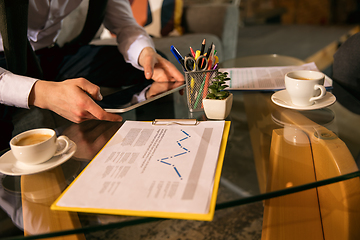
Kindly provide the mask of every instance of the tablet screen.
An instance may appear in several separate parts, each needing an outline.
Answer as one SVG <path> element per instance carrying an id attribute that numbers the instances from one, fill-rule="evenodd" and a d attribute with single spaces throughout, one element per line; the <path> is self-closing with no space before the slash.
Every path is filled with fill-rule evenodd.
<path id="1" fill-rule="evenodd" d="M 132 86 L 121 90 L 112 94 L 103 97 L 103 101 L 97 101 L 97 104 L 101 106 L 105 111 L 113 113 L 120 113 L 129 111 L 143 105 L 170 94 L 182 90 L 185 86 L 185 82 L 178 82 L 180 81 L 172 82 L 154 82 L 148 81 L 147 83 Z"/>

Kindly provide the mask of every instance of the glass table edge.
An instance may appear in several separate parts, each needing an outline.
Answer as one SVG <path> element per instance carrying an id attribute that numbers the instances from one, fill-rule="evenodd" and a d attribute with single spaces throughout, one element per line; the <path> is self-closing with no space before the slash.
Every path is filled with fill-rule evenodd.
<path id="1" fill-rule="evenodd" d="M 278 197 L 311 189 L 347 180 L 358 177 L 360 177 L 360 170 L 355 172 L 349 173 L 342 175 L 301 185 L 270 192 L 260 194 L 253 196 L 242 198 L 237 200 L 229 201 L 221 203 L 217 203 L 215 209 L 215 213 L 220 210 L 243 205 Z M 5 238 L 0 238 L 1 240 L 34 239 L 38 239 L 55 237 L 86 233 L 106 230 L 109 229 L 119 228 L 131 226 L 163 220 L 174 220 L 170 218 L 156 218 L 146 217 L 144 218 L 140 218 L 128 221 L 116 222 L 102 225 L 90 226 L 68 230 L 54 232 L 36 235 L 26 236 L 21 236 Z"/>

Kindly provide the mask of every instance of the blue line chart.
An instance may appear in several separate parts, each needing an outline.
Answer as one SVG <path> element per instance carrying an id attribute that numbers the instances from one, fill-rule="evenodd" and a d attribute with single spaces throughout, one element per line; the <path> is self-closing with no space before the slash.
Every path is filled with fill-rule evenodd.
<path id="1" fill-rule="evenodd" d="M 170 156 L 164 157 L 160 159 L 157 160 L 158 162 L 169 166 L 173 168 L 180 180 L 182 180 L 182 176 L 175 164 L 176 163 L 170 163 L 178 157 L 185 155 L 190 152 L 190 150 L 183 146 L 181 142 L 185 141 L 191 137 L 190 134 L 183 130 L 180 130 L 183 135 L 186 135 L 180 139 L 176 141 L 176 143 L 180 149 L 180 152 Z"/>

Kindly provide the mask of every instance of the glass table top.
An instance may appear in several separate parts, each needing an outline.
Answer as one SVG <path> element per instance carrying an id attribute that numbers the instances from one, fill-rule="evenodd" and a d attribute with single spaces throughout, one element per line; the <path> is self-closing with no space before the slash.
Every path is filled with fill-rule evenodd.
<path id="1" fill-rule="evenodd" d="M 214 221 L 222 215 L 221 210 L 228 209 L 234 210 L 238 206 L 257 203 L 256 208 L 264 214 L 264 220 L 272 216 L 267 212 L 271 205 L 270 200 L 283 196 L 306 192 L 316 189 L 318 198 L 325 198 L 329 196 L 325 191 L 348 195 L 347 190 L 360 186 L 358 168 L 356 162 L 360 160 L 359 115 L 351 111 L 339 101 L 330 106 L 321 109 L 305 111 L 292 110 L 275 105 L 271 100 L 272 92 L 250 91 L 232 91 L 234 99 L 231 113 L 226 120 L 231 123 L 218 194 Z M 116 229 L 159 221 L 157 218 L 143 218 L 127 216 L 105 215 L 50 211 L 50 205 L 94 157 L 120 127 L 123 123 L 89 121 L 78 124 L 71 123 L 51 113 L 52 122 L 35 121 L 31 114 L 25 113 L 21 119 L 32 119 L 31 124 L 25 128 L 41 127 L 52 127 L 59 133 L 67 136 L 77 144 L 77 150 L 71 159 L 53 169 L 36 174 L 19 176 L 2 176 L 0 194 L 1 208 L 9 215 L 5 218 L 24 231 L 26 236 L 20 234 L 12 239 L 34 239 L 36 235 L 41 238 L 69 235 L 77 239 L 91 239 L 88 234 L 96 231 Z M 151 121 L 155 119 L 175 119 L 187 118 L 208 121 L 203 111 L 190 113 L 187 108 L 186 95 L 182 91 L 176 92 L 139 107 L 121 114 L 124 120 Z M 300 60 L 276 55 L 258 57 L 259 61 L 240 59 L 223 62 L 222 67 L 259 66 L 271 66 L 298 65 L 304 63 Z M 343 91 L 341 96 L 346 97 L 347 93 Z M 25 131 L 19 127 L 15 131 Z M 360 194 L 356 192 L 358 200 Z M 352 103 L 360 106 L 358 102 Z M 166 220 L 174 222 L 179 220 Z"/>

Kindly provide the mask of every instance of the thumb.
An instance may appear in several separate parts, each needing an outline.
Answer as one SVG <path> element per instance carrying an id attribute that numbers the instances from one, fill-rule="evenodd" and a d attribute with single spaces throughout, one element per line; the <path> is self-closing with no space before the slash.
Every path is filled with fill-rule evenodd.
<path id="1" fill-rule="evenodd" d="M 145 47 L 141 52 L 139 58 L 139 63 L 144 69 L 145 78 L 147 79 L 151 79 L 153 75 L 154 69 L 154 67 L 157 62 L 156 56 L 156 52 L 150 47 Z"/>
<path id="2" fill-rule="evenodd" d="M 154 69 L 154 67 L 156 63 L 156 61 L 153 56 L 149 55 L 148 54 L 145 58 L 144 56 L 144 63 L 143 65 L 145 77 L 147 79 L 151 79 L 153 75 Z"/>
<path id="3" fill-rule="evenodd" d="M 100 101 L 103 99 L 103 98 L 100 91 L 100 87 L 94 84 L 83 78 L 80 78 L 78 83 L 78 87 L 80 88 L 87 93 L 94 99 Z"/>
<path id="4" fill-rule="evenodd" d="M 154 66 L 155 65 L 151 63 L 149 64 L 145 64 L 144 66 L 144 70 L 145 78 L 147 79 L 151 79 L 153 75 Z"/>

